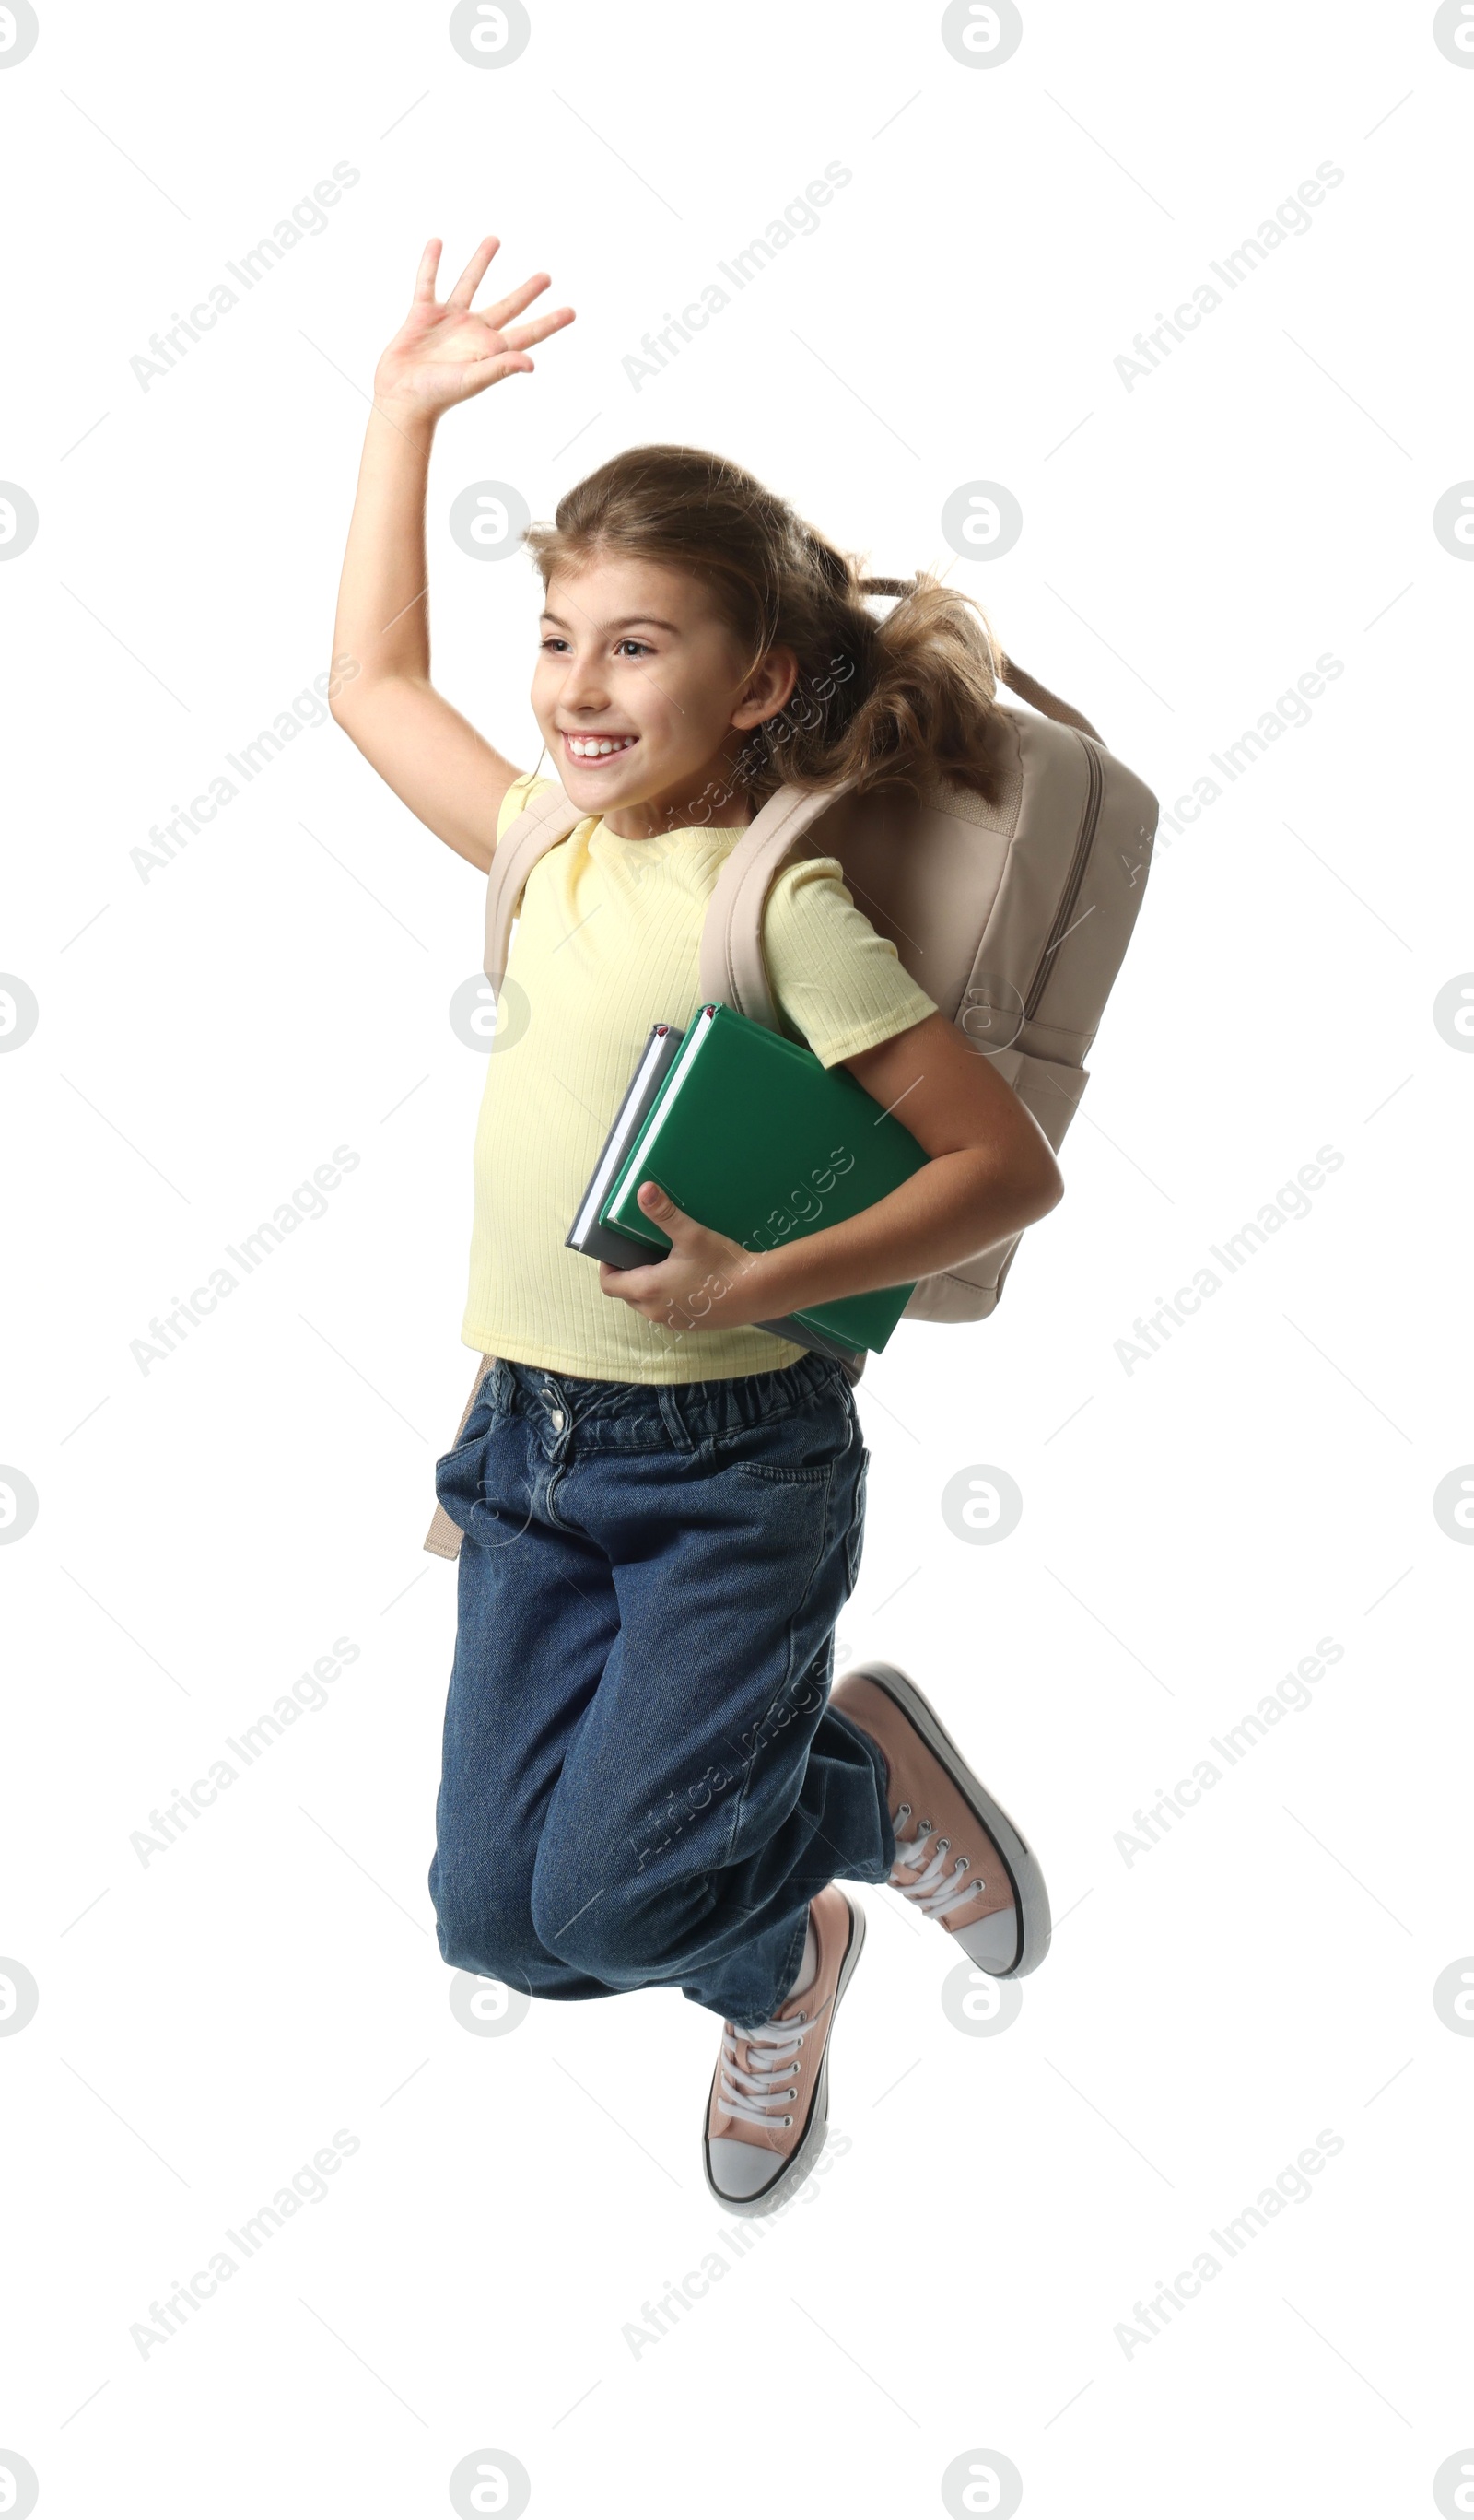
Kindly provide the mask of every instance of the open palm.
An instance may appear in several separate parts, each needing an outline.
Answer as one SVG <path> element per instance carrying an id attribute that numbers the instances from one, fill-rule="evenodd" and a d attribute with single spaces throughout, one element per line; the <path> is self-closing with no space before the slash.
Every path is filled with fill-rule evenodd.
<path id="1" fill-rule="evenodd" d="M 501 244 L 494 236 L 482 240 L 444 303 L 434 295 L 442 241 L 432 238 L 424 249 L 409 316 L 379 361 L 375 382 L 376 401 L 425 418 L 472 396 L 511 373 L 533 371 L 527 349 L 574 320 L 574 310 L 566 306 L 519 325 L 513 320 L 551 285 L 550 274 L 537 273 L 488 309 L 474 310 L 470 302 Z"/>

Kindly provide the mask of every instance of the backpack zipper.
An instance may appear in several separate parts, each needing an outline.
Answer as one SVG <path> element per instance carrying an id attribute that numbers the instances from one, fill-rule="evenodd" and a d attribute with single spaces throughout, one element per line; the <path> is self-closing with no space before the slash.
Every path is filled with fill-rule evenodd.
<path id="1" fill-rule="evenodd" d="M 1031 984 L 1024 1006 L 1025 1020 L 1031 1020 L 1037 1012 L 1059 950 L 1071 924 L 1097 828 L 1103 795 L 1103 775 L 1096 747 L 1083 735 L 1078 735 L 1088 762 L 1088 794 L 1066 886 Z"/>

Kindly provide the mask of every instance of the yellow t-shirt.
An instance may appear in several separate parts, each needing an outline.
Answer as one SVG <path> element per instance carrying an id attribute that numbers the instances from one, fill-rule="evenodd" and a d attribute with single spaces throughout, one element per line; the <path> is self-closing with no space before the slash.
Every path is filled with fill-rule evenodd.
<path id="1" fill-rule="evenodd" d="M 782 1369 L 805 1351 L 752 1326 L 680 1332 L 601 1290 L 598 1263 L 563 1241 L 653 1023 L 689 1024 L 700 1005 L 699 947 L 705 913 L 722 863 L 740 832 L 691 827 L 637 840 L 619 837 L 589 817 L 532 868 L 510 948 L 497 1048 L 490 1054 L 474 1147 L 474 1208 L 464 1343 L 485 1353 L 578 1375 L 649 1384 L 672 1384 Z M 817 857 L 784 869 L 767 895 L 764 954 L 779 1012 L 827 1067 L 890 1037 L 937 1011 L 844 888 L 839 861 Z M 498 819 L 498 843 L 522 808 L 552 782 L 527 776 L 513 784 Z"/>

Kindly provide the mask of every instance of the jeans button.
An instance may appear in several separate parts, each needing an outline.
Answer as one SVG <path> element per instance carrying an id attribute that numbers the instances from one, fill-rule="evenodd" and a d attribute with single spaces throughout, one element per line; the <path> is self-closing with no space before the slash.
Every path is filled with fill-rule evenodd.
<path id="1" fill-rule="evenodd" d="M 552 1423 L 556 1431 L 561 1432 L 564 1424 L 564 1413 L 560 1409 L 552 1411 Z"/>

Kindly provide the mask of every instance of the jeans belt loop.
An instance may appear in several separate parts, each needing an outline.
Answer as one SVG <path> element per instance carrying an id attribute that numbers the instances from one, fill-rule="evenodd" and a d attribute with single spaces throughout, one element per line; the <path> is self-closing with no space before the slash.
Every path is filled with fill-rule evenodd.
<path id="1" fill-rule="evenodd" d="M 688 1420 L 681 1399 L 681 1386 L 662 1384 L 654 1386 L 657 1407 L 674 1446 L 679 1452 L 690 1453 L 694 1452 L 698 1440 Z"/>

